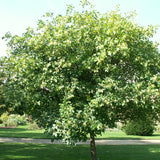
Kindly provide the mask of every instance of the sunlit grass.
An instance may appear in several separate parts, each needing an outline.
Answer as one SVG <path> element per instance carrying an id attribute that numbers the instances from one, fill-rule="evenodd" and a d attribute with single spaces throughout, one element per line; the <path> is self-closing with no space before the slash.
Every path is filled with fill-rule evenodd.
<path id="1" fill-rule="evenodd" d="M 151 136 L 142 136 L 130 135 L 126 135 L 123 131 L 119 130 L 115 131 L 110 130 L 109 132 L 109 130 L 103 133 L 101 134 L 103 135 L 99 135 L 95 138 L 100 139 L 123 139 L 121 140 L 126 139 L 146 139 L 151 140 L 152 138 L 152 140 L 156 139 L 160 139 L 160 133 L 156 132 Z"/>
<path id="2" fill-rule="evenodd" d="M 29 125 L 21 125 L 23 126 L 19 126 L 15 128 L 0 128 L 0 137 L 9 137 L 24 138 L 48 138 L 48 136 L 44 134 L 44 130 L 42 129 L 43 130 L 38 129 L 34 130 L 28 129 Z"/>

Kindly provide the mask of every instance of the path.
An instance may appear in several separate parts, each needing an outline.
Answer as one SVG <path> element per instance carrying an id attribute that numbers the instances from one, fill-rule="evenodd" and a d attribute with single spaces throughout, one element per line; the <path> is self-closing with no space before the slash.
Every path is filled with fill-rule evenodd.
<path id="1" fill-rule="evenodd" d="M 160 145 L 160 140 L 96 140 L 96 145 L 153 145 L 157 144 Z M 62 144 L 62 142 L 60 141 L 56 141 L 52 143 L 50 139 L 39 139 L 23 138 L 8 138 L 0 137 L 0 142 L 7 143 L 35 143 L 52 144 Z M 77 144 L 89 144 L 89 140 L 86 142 L 80 142 Z"/>

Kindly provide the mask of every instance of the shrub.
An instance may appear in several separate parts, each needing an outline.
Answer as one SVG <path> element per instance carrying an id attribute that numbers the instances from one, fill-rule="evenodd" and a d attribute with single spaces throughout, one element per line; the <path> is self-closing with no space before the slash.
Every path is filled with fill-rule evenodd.
<path id="1" fill-rule="evenodd" d="M 21 115 L 17 115 L 17 118 L 16 116 L 18 123 L 18 125 L 23 125 L 27 124 L 27 120 L 25 115 L 19 116 Z"/>
<path id="2" fill-rule="evenodd" d="M 9 118 L 8 112 L 6 112 L 1 115 L 1 120 L 3 123 L 7 121 Z"/>
<path id="3" fill-rule="evenodd" d="M 4 121 L 4 125 L 7 127 L 16 127 L 18 124 L 16 119 L 9 118 L 5 123 Z"/>
<path id="4" fill-rule="evenodd" d="M 137 119 L 139 120 L 132 120 L 127 123 L 123 128 L 124 132 L 128 135 L 134 135 L 147 136 L 151 136 L 153 134 L 155 126 L 152 120 L 147 119 L 145 120 Z"/>
<path id="5" fill-rule="evenodd" d="M 8 113 L 4 113 L 1 115 L 1 119 L 2 121 L 4 126 L 9 127 L 14 127 L 19 125 L 23 125 L 27 124 L 27 121 L 25 115 L 22 116 L 14 114 L 8 115 Z"/>
<path id="6" fill-rule="evenodd" d="M 40 129 L 36 122 L 30 122 L 29 125 L 28 129 L 31 130 L 35 130 Z"/>
<path id="7" fill-rule="evenodd" d="M 7 121 L 4 121 L 3 124 L 7 127 L 16 127 L 18 125 L 18 121 L 16 117 L 16 115 L 12 114 L 13 115 L 9 115 Z"/>

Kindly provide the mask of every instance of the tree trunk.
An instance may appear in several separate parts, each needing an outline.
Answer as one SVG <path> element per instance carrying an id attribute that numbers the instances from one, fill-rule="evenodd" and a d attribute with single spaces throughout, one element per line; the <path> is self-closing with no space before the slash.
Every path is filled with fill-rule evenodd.
<path id="1" fill-rule="evenodd" d="M 91 159 L 93 160 L 97 160 L 96 149 L 95 143 L 94 134 L 90 133 L 90 145 L 91 155 Z"/>

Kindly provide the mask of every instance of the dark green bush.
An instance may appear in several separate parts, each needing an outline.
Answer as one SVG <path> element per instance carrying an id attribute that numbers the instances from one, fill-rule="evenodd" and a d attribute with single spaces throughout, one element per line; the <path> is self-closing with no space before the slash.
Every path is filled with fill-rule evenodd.
<path id="1" fill-rule="evenodd" d="M 0 117 L 0 124 L 4 123 L 3 122 Z"/>
<path id="2" fill-rule="evenodd" d="M 132 120 L 127 123 L 123 128 L 124 132 L 128 135 L 134 135 L 147 136 L 151 136 L 153 134 L 155 126 L 152 120 L 147 119 L 145 120 L 137 119 L 139 120 Z"/>

